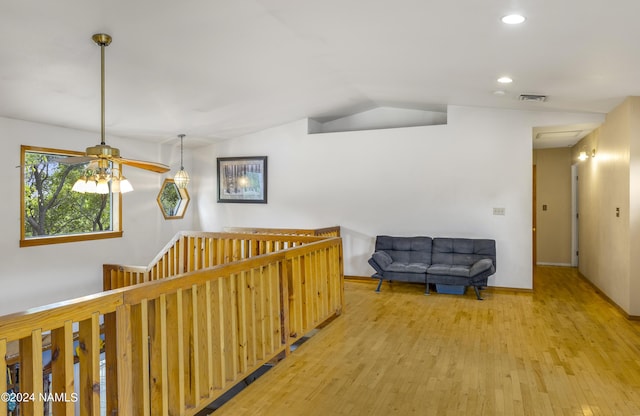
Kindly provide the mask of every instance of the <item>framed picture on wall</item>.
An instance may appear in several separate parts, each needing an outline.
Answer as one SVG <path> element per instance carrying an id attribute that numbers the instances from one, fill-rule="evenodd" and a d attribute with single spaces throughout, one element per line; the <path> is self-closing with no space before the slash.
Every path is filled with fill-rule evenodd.
<path id="1" fill-rule="evenodd" d="M 267 203 L 267 156 L 257 156 L 253 157 L 231 157 L 217 158 L 217 175 L 218 179 L 217 188 L 217 201 L 220 203 Z"/>

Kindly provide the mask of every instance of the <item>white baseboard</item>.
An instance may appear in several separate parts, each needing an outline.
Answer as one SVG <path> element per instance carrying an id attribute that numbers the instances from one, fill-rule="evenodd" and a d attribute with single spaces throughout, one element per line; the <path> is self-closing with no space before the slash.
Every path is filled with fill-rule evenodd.
<path id="1" fill-rule="evenodd" d="M 561 263 L 543 262 L 537 262 L 536 265 L 541 266 L 553 266 L 568 267 L 572 267 L 572 264 L 570 263 Z"/>

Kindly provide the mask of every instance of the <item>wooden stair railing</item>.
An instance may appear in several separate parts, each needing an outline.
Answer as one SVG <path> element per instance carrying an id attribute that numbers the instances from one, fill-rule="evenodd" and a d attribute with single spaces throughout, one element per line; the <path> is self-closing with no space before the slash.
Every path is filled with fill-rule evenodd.
<path id="1" fill-rule="evenodd" d="M 261 254 L 269 253 L 298 245 L 315 241 L 319 238 L 340 237 L 340 226 L 315 229 L 266 228 L 233 227 L 226 230 L 235 230 L 222 233 L 185 231 L 177 233 L 152 261 L 146 266 L 134 266 L 111 264 L 104 264 L 103 269 L 103 290 L 109 290 L 160 279 L 235 261 L 243 260 Z"/>
<path id="2" fill-rule="evenodd" d="M 283 228 L 270 228 L 248 227 L 225 227 L 225 232 L 243 233 L 264 234 L 287 235 L 304 235 L 311 236 L 334 237 L 340 237 L 340 226 L 329 227 L 314 229 L 305 229 Z"/>
<path id="3" fill-rule="evenodd" d="M 339 237 L 340 226 L 312 230 L 298 229 L 257 228 L 233 228 L 234 232 L 217 233 L 211 232 L 179 232 L 173 238 L 147 266 L 136 266 L 109 264 L 103 265 L 103 289 L 108 290 L 165 278 L 230 262 L 237 261 L 307 243 L 316 241 L 320 238 Z M 251 233 L 251 237 L 246 236 Z"/>
<path id="4" fill-rule="evenodd" d="M 340 238 L 325 238 L 298 244 L 300 236 L 295 236 L 287 248 L 220 265 L 215 265 L 175 276 L 138 284 L 15 314 L 0 317 L 0 376 L 7 373 L 6 351 L 11 344 L 18 343 L 20 355 L 20 393 L 33 394 L 20 404 L 21 415 L 43 415 L 45 402 L 50 404 L 55 415 L 74 415 L 75 399 L 79 400 L 82 415 L 100 415 L 100 378 L 99 369 L 103 340 L 106 365 L 106 412 L 110 415 L 194 415 L 264 364 L 281 355 L 289 354 L 291 344 L 314 328 L 342 312 L 344 301 L 343 284 L 342 243 Z M 57 396 L 44 396 L 42 339 L 51 335 L 51 393 Z M 79 360 L 79 392 L 74 392 L 74 363 Z M 260 239 L 260 245 L 276 246 L 279 238 Z M 245 235 L 247 248 L 252 252 L 253 236 Z M 7 391 L 6 378 L 0 377 L 0 392 Z M 7 406 L 1 402 L 0 416 L 7 416 Z M 218 237 L 223 241 L 228 235 L 222 232 Z M 105 331 L 101 336 L 101 320 Z"/>

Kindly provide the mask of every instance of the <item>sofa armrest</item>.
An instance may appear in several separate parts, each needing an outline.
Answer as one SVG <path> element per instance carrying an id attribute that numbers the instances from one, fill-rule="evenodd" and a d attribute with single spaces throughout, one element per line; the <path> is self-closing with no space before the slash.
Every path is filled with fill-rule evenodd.
<path id="1" fill-rule="evenodd" d="M 469 277 L 472 277 L 484 272 L 488 270 L 495 270 L 492 259 L 481 259 L 474 263 L 470 268 L 469 273 Z"/>
<path id="2" fill-rule="evenodd" d="M 375 269 L 377 273 L 382 274 L 393 261 L 393 260 L 389 254 L 383 251 L 376 251 L 368 261 L 369 264 Z"/>

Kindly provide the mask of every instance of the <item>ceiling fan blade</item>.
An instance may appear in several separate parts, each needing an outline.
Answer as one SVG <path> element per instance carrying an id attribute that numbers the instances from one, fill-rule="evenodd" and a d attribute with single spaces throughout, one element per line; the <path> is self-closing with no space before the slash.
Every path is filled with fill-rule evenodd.
<path id="1" fill-rule="evenodd" d="M 78 165 L 87 163 L 93 161 L 95 161 L 96 158 L 92 156 L 71 156 L 69 157 L 61 157 L 53 159 L 54 160 L 58 163 L 60 164 L 67 165 Z"/>
<path id="2" fill-rule="evenodd" d="M 164 173 L 170 170 L 170 168 L 163 164 L 154 162 L 144 161 L 122 158 L 114 158 L 110 159 L 114 162 L 119 163 L 130 166 L 151 171 L 158 173 Z"/>

